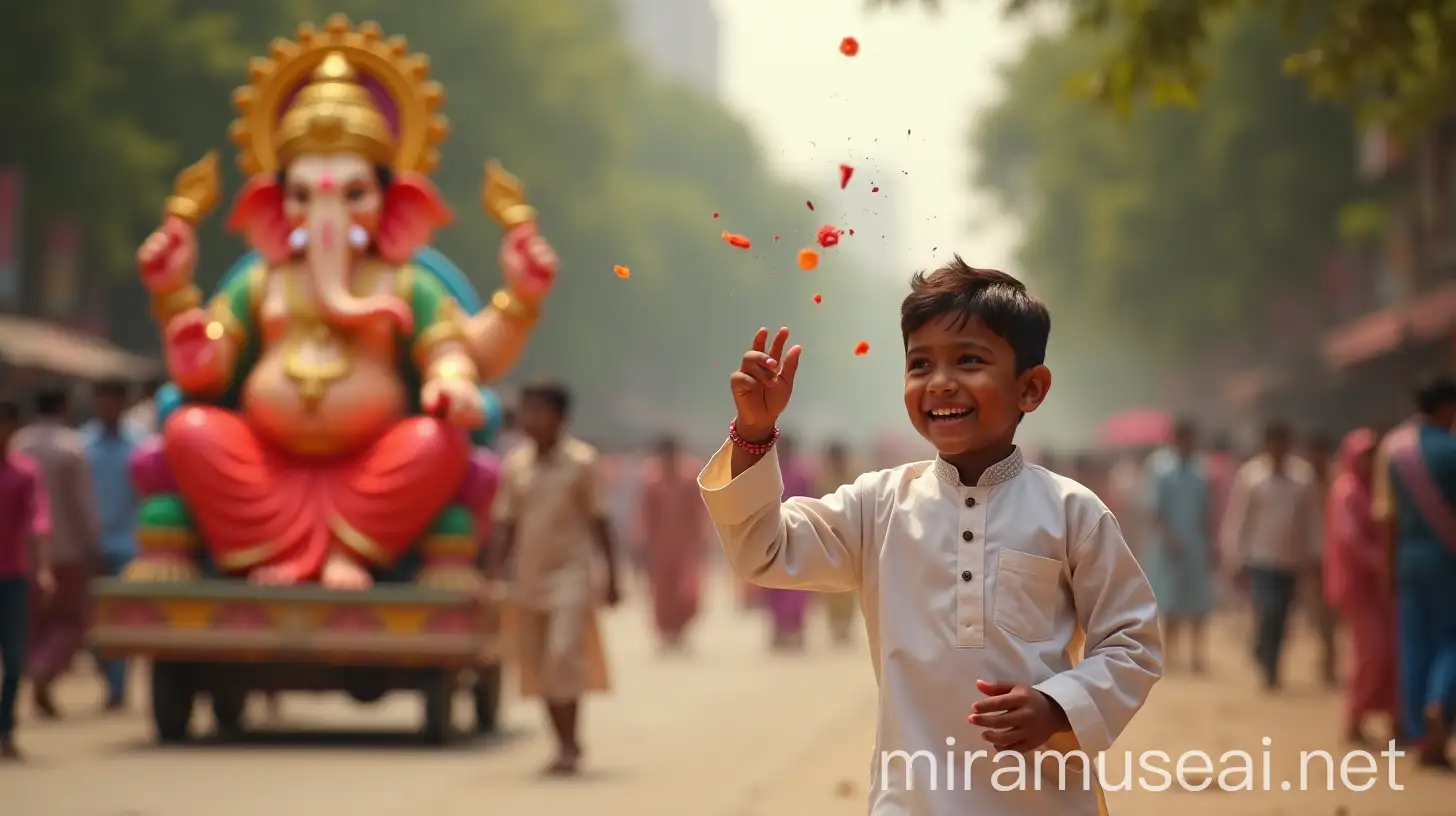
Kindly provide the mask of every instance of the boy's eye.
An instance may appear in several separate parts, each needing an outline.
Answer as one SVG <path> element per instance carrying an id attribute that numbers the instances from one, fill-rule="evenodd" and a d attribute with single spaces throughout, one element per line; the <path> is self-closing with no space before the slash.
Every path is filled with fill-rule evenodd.
<path id="1" fill-rule="evenodd" d="M 907 368 L 910 370 L 919 370 L 925 368 L 929 365 L 929 361 L 922 358 L 920 359 L 913 359 L 908 362 Z"/>
<path id="2" fill-rule="evenodd" d="M 987 362 L 982 357 L 972 354 L 965 354 L 960 357 L 959 364 L 963 365 L 984 364 Z"/>
<path id="3" fill-rule="evenodd" d="M 363 200 L 367 194 L 367 190 L 362 187 L 350 187 L 346 193 L 346 199 L 351 203 L 357 203 Z"/>

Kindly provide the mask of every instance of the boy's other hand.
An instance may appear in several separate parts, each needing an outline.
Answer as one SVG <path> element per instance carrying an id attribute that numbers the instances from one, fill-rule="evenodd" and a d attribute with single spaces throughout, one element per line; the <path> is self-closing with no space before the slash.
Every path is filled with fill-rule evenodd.
<path id="1" fill-rule="evenodd" d="M 755 442 L 770 437 L 778 419 L 788 405 L 802 349 L 797 345 L 785 350 L 790 330 L 782 327 L 774 336 L 772 346 L 768 346 L 768 330 L 762 327 L 756 334 L 751 349 L 744 354 L 739 370 L 730 375 L 730 384 L 737 413 L 737 432 L 749 441 Z"/>
<path id="2" fill-rule="evenodd" d="M 988 697 L 974 704 L 968 723 L 987 729 L 982 735 L 990 744 L 999 750 L 1023 753 L 1040 748 L 1054 734 L 1069 730 L 1070 726 L 1065 713 L 1058 704 L 1045 694 L 1029 686 L 978 680 L 976 688 Z"/>

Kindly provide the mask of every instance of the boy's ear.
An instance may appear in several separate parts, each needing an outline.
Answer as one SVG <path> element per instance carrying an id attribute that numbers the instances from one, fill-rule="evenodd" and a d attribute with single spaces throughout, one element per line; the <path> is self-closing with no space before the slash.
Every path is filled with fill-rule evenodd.
<path id="1" fill-rule="evenodd" d="M 1052 382 L 1052 376 L 1050 370 L 1044 365 L 1037 365 L 1020 374 L 1019 381 L 1018 409 L 1024 414 L 1032 413 L 1041 405 L 1048 395 Z"/>

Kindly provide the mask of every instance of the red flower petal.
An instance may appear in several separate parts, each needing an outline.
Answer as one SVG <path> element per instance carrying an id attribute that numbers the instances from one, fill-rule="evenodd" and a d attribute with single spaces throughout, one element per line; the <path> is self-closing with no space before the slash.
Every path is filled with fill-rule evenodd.
<path id="1" fill-rule="evenodd" d="M 839 49 L 842 54 L 848 57 L 852 57 L 857 55 L 859 51 L 859 44 L 856 38 L 852 36 L 848 36 L 843 38 L 840 44 Z"/>
<path id="2" fill-rule="evenodd" d="M 841 189 L 845 189 L 853 175 L 855 169 L 851 166 L 846 164 L 842 164 L 839 166 L 841 181 Z"/>
<path id="3" fill-rule="evenodd" d="M 812 299 L 815 304 L 821 304 L 823 299 L 821 294 L 816 293 Z"/>
<path id="4" fill-rule="evenodd" d="M 824 225 L 818 231 L 816 239 L 820 246 L 827 248 L 837 245 L 843 233 L 843 231 L 831 225 Z"/>
<path id="5" fill-rule="evenodd" d="M 860 340 L 857 344 L 854 349 L 855 356 L 866 356 L 869 352 L 869 345 L 867 341 Z"/>

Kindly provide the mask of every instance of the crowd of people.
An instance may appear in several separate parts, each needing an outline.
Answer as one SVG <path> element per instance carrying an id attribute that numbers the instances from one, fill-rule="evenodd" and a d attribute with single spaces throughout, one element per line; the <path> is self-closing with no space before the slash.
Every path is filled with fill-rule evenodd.
<path id="1" fill-rule="evenodd" d="M 1118 457 L 1040 455 L 1039 464 L 1088 486 L 1112 510 L 1155 593 L 1171 670 L 1207 671 L 1207 622 L 1220 607 L 1246 608 L 1252 617 L 1250 655 L 1268 690 L 1278 691 L 1290 622 L 1302 616 L 1320 639 L 1319 674 L 1331 688 L 1345 682 L 1346 735 L 1353 743 L 1369 742 L 1371 717 L 1389 718 L 1390 737 L 1416 746 L 1424 765 L 1447 767 L 1446 745 L 1456 707 L 1456 397 L 1456 382 L 1440 378 L 1418 388 L 1414 418 L 1382 435 L 1370 427 L 1351 430 L 1337 447 L 1322 433 L 1299 437 L 1284 423 L 1268 424 L 1259 449 L 1242 461 L 1221 437 L 1210 442 L 1192 421 L 1178 422 L 1167 445 Z M 562 564 L 579 562 L 582 577 L 607 566 L 605 600 L 614 604 L 619 593 L 613 551 L 618 543 L 650 596 L 651 621 L 666 653 L 686 652 L 709 572 L 719 552 L 698 480 L 704 465 L 669 435 L 644 454 L 603 457 L 567 434 L 571 394 L 562 386 L 544 383 L 527 388 L 497 446 L 505 464 L 485 566 L 498 577 L 509 571 L 527 630 L 523 690 L 544 698 L 561 749 L 553 767 L 569 774 L 580 756 L 576 704 L 585 693 L 606 688 L 605 660 L 593 613 L 593 579 L 562 583 Z M 69 391 L 38 393 L 28 422 L 14 401 L 0 406 L 0 655 L 5 659 L 0 708 L 0 756 L 16 759 L 15 714 L 20 677 L 29 677 L 37 716 L 62 717 L 51 686 L 84 647 L 89 607 L 86 583 L 95 575 L 119 575 L 134 556 L 137 503 L 128 473 L 131 454 L 157 431 L 150 386 L 135 393 L 128 382 L 96 384 L 87 422 L 76 427 Z M 859 594 L 743 584 L 742 607 L 765 615 L 771 651 L 801 651 L 811 604 L 820 604 L 831 643 L 851 644 Z M 784 499 L 834 494 L 865 470 L 842 441 L 830 441 L 819 458 L 805 455 L 785 436 L 775 442 Z M 106 711 L 126 706 L 126 664 L 102 661 Z M 579 610 L 580 627 L 559 625 L 565 607 Z M 1342 679 L 1336 642 L 1349 643 Z"/>
<path id="2" fill-rule="evenodd" d="M 1368 426 L 1348 431 L 1338 445 L 1319 431 L 1299 437 L 1286 423 L 1267 424 L 1259 449 L 1241 460 L 1222 436 L 1207 444 L 1194 422 L 1177 422 L 1170 443 L 1150 451 L 1124 453 L 1111 462 L 1097 455 L 1041 456 L 1048 469 L 1067 467 L 1067 474 L 1095 490 L 1114 511 L 1157 594 L 1169 670 L 1206 671 L 1205 628 L 1219 608 L 1248 612 L 1252 620 L 1250 654 L 1267 690 L 1277 692 L 1290 625 L 1302 619 L 1319 641 L 1317 673 L 1329 687 L 1345 686 L 1345 736 L 1353 745 L 1371 742 L 1370 720 L 1385 718 L 1390 738 L 1417 747 L 1423 765 L 1448 768 L 1447 746 L 1456 709 L 1456 425 L 1456 381 L 1438 377 L 1416 388 L 1413 418 L 1383 434 Z M 1338 644 L 1347 644 L 1342 672 Z"/>
<path id="3" fill-rule="evenodd" d="M 96 575 L 119 575 L 136 554 L 135 529 L 138 505 L 130 477 L 131 453 L 157 431 L 153 399 L 158 383 L 148 383 L 134 396 L 133 383 L 106 380 L 95 385 L 89 420 L 77 428 L 69 390 L 48 388 L 37 394 L 28 422 L 19 402 L 0 400 L 0 656 L 3 660 L 3 679 L 0 683 L 0 759 L 16 760 L 21 756 L 14 737 L 18 693 L 22 676 L 30 678 L 35 711 L 46 720 L 62 716 L 51 689 L 85 645 L 89 623 L 89 580 Z M 127 669 L 124 661 L 104 661 L 101 666 L 106 685 L 104 709 L 115 712 L 125 706 Z"/>

